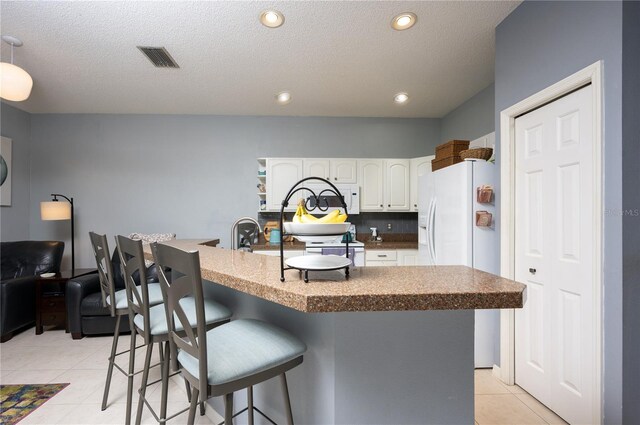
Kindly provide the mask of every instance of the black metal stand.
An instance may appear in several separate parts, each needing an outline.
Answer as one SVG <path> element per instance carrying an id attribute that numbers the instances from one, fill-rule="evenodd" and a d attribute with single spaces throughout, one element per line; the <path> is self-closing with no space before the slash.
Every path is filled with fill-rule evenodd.
<path id="1" fill-rule="evenodd" d="M 71 209 L 71 218 L 70 216 L 71 224 L 71 242 L 72 264 L 72 275 L 75 271 L 75 262 L 74 231 L 74 206 L 73 197 L 70 198 L 64 195 L 60 194 L 50 194 L 54 198 L 53 201 L 58 201 L 57 196 L 62 197 L 70 203 Z"/>
<path id="2" fill-rule="evenodd" d="M 285 281 L 284 271 L 294 269 L 300 270 L 301 275 L 304 271 L 304 281 L 308 284 L 308 269 L 303 269 L 295 267 L 285 267 L 284 260 L 284 236 L 320 236 L 316 234 L 297 234 L 293 233 L 287 234 L 284 230 L 284 210 L 289 204 L 291 197 L 296 193 L 302 191 L 307 191 L 312 194 L 305 202 L 305 208 L 310 211 L 318 210 L 322 212 L 327 211 L 329 206 L 325 200 L 325 206 L 321 205 L 322 196 L 326 193 L 337 196 L 340 200 L 345 213 L 347 213 L 347 206 L 342 196 L 336 186 L 329 181 L 318 177 L 308 177 L 299 181 L 293 185 L 282 202 L 279 220 L 279 227 L 281 231 L 280 248 L 281 282 Z M 328 185 L 329 188 L 322 190 L 317 194 L 312 190 L 300 184 L 312 180 L 316 180 Z M 349 279 L 349 265 L 341 267 L 328 269 L 323 269 L 327 271 L 345 269 L 345 278 Z M 347 237 L 345 246 L 346 250 L 346 258 L 349 259 L 349 237 Z M 341 236 L 349 232 L 335 234 L 323 234 L 322 236 Z M 309 198 L 315 201 L 313 207 L 309 203 Z"/>

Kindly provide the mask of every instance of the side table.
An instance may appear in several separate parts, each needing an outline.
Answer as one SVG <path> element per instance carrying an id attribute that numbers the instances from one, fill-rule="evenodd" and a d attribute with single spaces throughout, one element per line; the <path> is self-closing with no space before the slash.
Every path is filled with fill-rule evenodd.
<path id="1" fill-rule="evenodd" d="M 65 297 L 66 293 L 66 285 L 67 281 L 73 278 L 96 272 L 96 268 L 85 268 L 81 269 L 69 270 L 57 273 L 54 277 L 46 278 L 38 276 L 35 283 L 36 297 L 36 335 L 43 334 L 43 326 L 53 325 L 58 326 L 64 326 L 66 332 L 69 333 L 67 318 Z"/>

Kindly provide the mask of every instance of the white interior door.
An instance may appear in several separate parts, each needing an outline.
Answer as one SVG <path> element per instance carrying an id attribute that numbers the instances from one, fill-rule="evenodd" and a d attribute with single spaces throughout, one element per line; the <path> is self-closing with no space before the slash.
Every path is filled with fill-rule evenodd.
<path id="1" fill-rule="evenodd" d="M 594 212 L 593 127 L 592 87 L 588 86 L 515 119 L 516 190 L 515 219 L 515 279 L 528 285 L 524 309 L 516 310 L 515 346 L 515 382 L 570 423 L 591 424 L 595 366 L 594 352 L 595 336 L 595 321 L 592 268 L 594 241 L 593 216 Z"/>

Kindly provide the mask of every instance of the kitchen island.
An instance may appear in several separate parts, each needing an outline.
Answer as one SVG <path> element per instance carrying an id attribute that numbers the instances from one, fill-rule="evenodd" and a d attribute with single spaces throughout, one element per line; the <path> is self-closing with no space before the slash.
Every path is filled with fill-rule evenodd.
<path id="1" fill-rule="evenodd" d="M 296 270 L 286 271 L 286 282 L 279 282 L 279 258 L 198 245 L 198 241 L 175 240 L 167 243 L 183 250 L 199 250 L 203 280 L 210 281 L 205 286 L 205 294 L 227 305 L 234 313 L 234 318 L 252 317 L 262 319 L 288 330 L 304 341 L 308 347 L 303 364 L 288 373 L 294 417 L 299 424 L 473 424 L 473 397 L 474 309 L 517 308 L 522 306 L 524 285 L 463 266 L 425 266 L 354 268 L 348 281 L 336 271 L 310 275 L 311 281 L 304 284 Z M 258 386 L 255 390 L 256 405 L 279 423 L 284 423 L 281 394 L 277 380 Z M 236 406 L 238 411 L 245 402 L 243 393 L 236 393 Z M 218 412 L 223 412 L 220 400 L 209 401 Z M 152 259 L 147 247 L 144 255 Z"/>

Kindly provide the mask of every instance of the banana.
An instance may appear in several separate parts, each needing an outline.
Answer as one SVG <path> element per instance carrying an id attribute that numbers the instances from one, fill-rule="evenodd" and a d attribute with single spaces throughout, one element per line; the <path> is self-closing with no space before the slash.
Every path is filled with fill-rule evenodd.
<path id="1" fill-rule="evenodd" d="M 340 214 L 340 211 L 337 209 L 327 214 L 323 217 L 318 219 L 318 223 L 330 223 L 334 222 L 335 218 Z"/>
<path id="2" fill-rule="evenodd" d="M 335 217 L 334 223 L 341 223 L 345 222 L 349 215 L 340 213 L 336 218 Z"/>
<path id="3" fill-rule="evenodd" d="M 305 200 L 301 199 L 298 204 L 296 211 L 291 221 L 297 223 L 314 224 L 318 224 L 341 223 L 345 222 L 347 218 L 347 214 L 343 214 L 338 208 L 334 210 L 324 216 L 320 218 L 315 217 L 307 211 L 305 207 L 304 201 Z"/>

